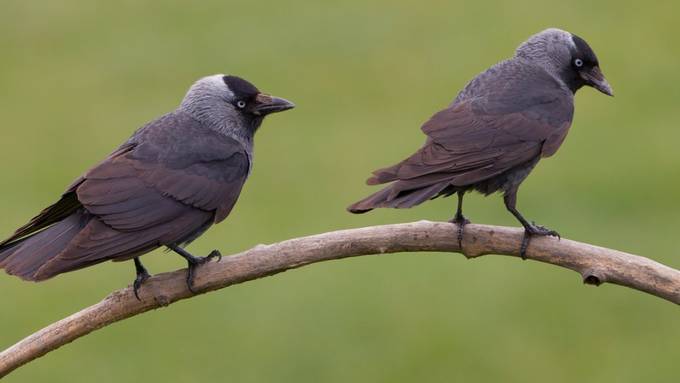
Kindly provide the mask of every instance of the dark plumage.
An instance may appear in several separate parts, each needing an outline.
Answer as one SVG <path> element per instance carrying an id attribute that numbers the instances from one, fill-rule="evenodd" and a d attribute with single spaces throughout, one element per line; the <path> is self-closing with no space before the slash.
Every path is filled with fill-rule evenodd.
<path id="1" fill-rule="evenodd" d="M 190 289 L 192 269 L 206 259 L 192 256 L 179 247 L 194 240 L 212 225 L 225 219 L 231 211 L 249 174 L 252 163 L 252 139 L 266 114 L 290 109 L 294 106 L 288 101 L 260 93 L 251 83 L 234 76 L 215 75 L 201 79 L 193 85 L 179 108 L 146 125 L 104 160 L 75 181 L 55 204 L 47 208 L 0 244 L 0 268 L 25 280 L 41 281 L 63 273 L 109 260 L 120 261 L 134 259 L 137 272 L 135 292 L 148 274 L 136 257 L 162 246 L 167 246 L 186 258 L 190 267 L 188 281 Z"/>
<path id="2" fill-rule="evenodd" d="M 556 29 L 548 29 L 530 38 L 518 48 L 515 56 L 494 66 L 476 77 L 462 90 L 450 106 L 434 115 L 422 126 L 422 130 L 428 137 L 424 145 L 414 154 L 396 165 L 375 171 L 367 183 L 372 185 L 390 183 L 387 187 L 347 208 L 351 213 L 362 213 L 381 207 L 408 208 L 437 197 L 457 194 L 459 199 L 456 215 L 452 222 L 459 224 L 459 242 L 462 237 L 462 228 L 468 222 L 462 214 L 462 199 L 465 192 L 475 190 L 486 195 L 496 192 L 503 192 L 506 208 L 524 225 L 526 236 L 520 252 L 524 256 L 530 235 L 558 235 L 554 231 L 532 224 L 525 220 L 515 208 L 518 188 L 540 159 L 554 154 L 565 138 L 573 118 L 573 95 L 581 86 L 590 85 L 611 96 L 612 91 L 601 72 L 595 54 L 584 40 L 567 32 Z"/>

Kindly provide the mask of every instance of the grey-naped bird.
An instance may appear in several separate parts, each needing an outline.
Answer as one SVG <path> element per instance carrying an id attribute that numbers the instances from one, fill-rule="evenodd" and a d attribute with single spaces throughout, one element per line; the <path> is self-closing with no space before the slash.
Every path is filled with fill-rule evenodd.
<path id="1" fill-rule="evenodd" d="M 262 93 L 252 84 L 238 77 L 219 74 L 202 78 L 193 84 L 177 109 L 145 125 L 110 155 L 71 184 L 58 202 L 48 207 L 0 244 L 0 268 L 25 280 L 42 281 L 63 273 L 111 260 L 115 261 L 134 260 L 136 275 L 134 291 L 137 298 L 140 285 L 150 276 L 139 260 L 140 255 L 164 246 L 185 258 L 188 263 L 187 284 L 191 290 L 195 267 L 220 254 L 216 249 L 206 257 L 193 256 L 181 247 L 196 239 L 211 226 L 224 220 L 232 210 L 251 171 L 253 159 L 253 137 L 266 115 L 291 109 L 295 106 L 289 101 Z"/>
<path id="2" fill-rule="evenodd" d="M 526 232 L 519 252 L 524 259 L 531 236 L 540 235 L 558 236 L 557 232 L 527 221 L 516 209 L 517 192 L 520 185 L 541 158 L 552 156 L 564 141 L 571 123 L 574 111 L 573 97 L 576 91 L 585 85 L 593 87 L 605 94 L 613 96 L 612 90 L 602 73 L 595 53 L 583 39 L 566 31 L 551 28 L 532 36 L 518 47 L 513 57 L 495 65 L 471 80 L 458 95 L 450 106 L 431 117 L 420 129 L 428 136 L 424 145 L 414 154 L 396 165 L 375 171 L 366 183 L 370 185 L 391 183 L 384 189 L 350 206 L 348 210 L 353 213 L 363 213 L 376 208 L 408 208 L 433 198 L 458 194 L 458 204 L 455 217 L 450 221 L 458 225 L 458 242 L 462 244 L 463 226 L 469 222 L 462 214 L 463 193 L 474 190 L 487 195 L 497 192 L 503 192 L 505 206 L 521 223 Z"/>

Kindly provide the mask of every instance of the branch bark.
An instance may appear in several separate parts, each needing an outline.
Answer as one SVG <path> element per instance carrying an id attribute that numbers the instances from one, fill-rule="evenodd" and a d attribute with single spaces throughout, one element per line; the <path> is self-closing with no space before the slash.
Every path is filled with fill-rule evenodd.
<path id="1" fill-rule="evenodd" d="M 465 227 L 462 251 L 458 246 L 455 224 L 420 221 L 412 223 L 378 226 L 338 231 L 288 240 L 270 245 L 260 245 L 246 251 L 200 267 L 195 276 L 195 290 L 200 294 L 318 262 L 364 255 L 422 251 L 460 252 L 469 258 L 490 254 L 518 256 L 523 230 L 515 228 L 470 224 Z M 145 282 L 140 291 L 141 302 L 136 299 L 130 287 L 115 291 L 98 303 L 50 325 L 27 337 L 0 353 L 0 377 L 29 362 L 94 331 L 118 321 L 192 297 L 185 283 L 186 269 L 155 275 Z M 582 276 L 584 283 L 596 285 L 607 282 L 629 287 L 680 304 L 680 271 L 643 257 L 565 239 L 541 237 L 532 239 L 527 252 L 527 258 L 574 270 Z"/>

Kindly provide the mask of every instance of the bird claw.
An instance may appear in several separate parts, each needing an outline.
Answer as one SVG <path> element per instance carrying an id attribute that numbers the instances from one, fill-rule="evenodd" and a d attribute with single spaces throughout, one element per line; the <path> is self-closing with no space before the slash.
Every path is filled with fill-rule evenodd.
<path id="1" fill-rule="evenodd" d="M 520 249 L 520 255 L 523 260 L 526 260 L 526 253 L 531 237 L 536 236 L 549 236 L 556 237 L 561 240 L 561 236 L 558 232 L 532 222 L 531 224 L 525 227 L 525 231 Z"/>
<path id="2" fill-rule="evenodd" d="M 213 258 L 217 258 L 217 262 L 221 261 L 222 255 L 218 250 L 213 250 L 208 256 L 204 257 L 195 257 L 187 258 L 188 267 L 187 278 L 186 280 L 189 291 L 193 294 L 197 293 L 193 288 L 194 272 L 197 267 L 208 262 Z"/>
<path id="3" fill-rule="evenodd" d="M 221 252 L 217 250 L 213 250 L 207 257 L 204 257 L 208 260 L 215 258 L 217 258 L 217 262 L 220 262 L 222 258 Z"/>
<path id="4" fill-rule="evenodd" d="M 453 224 L 457 225 L 457 238 L 459 247 L 462 251 L 462 244 L 464 229 L 465 225 L 469 224 L 472 222 L 466 218 L 462 215 L 457 215 L 452 219 L 448 221 Z"/>
<path id="5" fill-rule="evenodd" d="M 138 293 L 141 286 L 143 282 L 150 278 L 150 276 L 148 272 L 138 273 L 133 283 L 133 291 L 135 296 L 138 301 L 142 301 L 141 300 Z"/>

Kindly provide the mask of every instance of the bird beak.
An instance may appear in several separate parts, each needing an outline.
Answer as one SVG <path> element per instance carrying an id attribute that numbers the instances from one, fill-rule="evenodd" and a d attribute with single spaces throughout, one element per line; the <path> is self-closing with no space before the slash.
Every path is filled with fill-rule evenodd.
<path id="1" fill-rule="evenodd" d="M 613 91 L 611 87 L 602 73 L 598 66 L 594 66 L 588 71 L 581 72 L 580 74 L 586 84 L 595 88 L 606 95 L 613 96 Z"/>
<path id="2" fill-rule="evenodd" d="M 295 104 L 287 100 L 269 95 L 261 93 L 256 96 L 255 103 L 253 107 L 253 113 L 257 115 L 262 115 L 262 116 L 287 110 L 294 108 Z"/>

